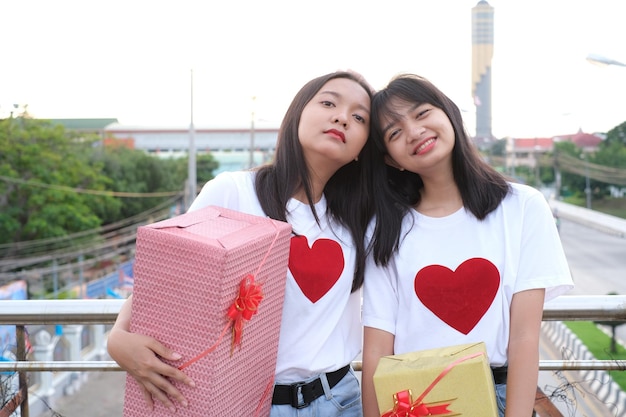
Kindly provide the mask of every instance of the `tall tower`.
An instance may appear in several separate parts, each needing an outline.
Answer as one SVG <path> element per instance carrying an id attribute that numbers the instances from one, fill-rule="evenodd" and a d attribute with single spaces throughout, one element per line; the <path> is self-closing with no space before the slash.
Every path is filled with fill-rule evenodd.
<path id="1" fill-rule="evenodd" d="M 494 9 L 486 0 L 480 0 L 472 10 L 472 94 L 476 108 L 476 141 L 481 142 L 489 141 L 493 138 L 492 131 L 491 75 L 491 62 L 493 54 L 494 28 Z"/>

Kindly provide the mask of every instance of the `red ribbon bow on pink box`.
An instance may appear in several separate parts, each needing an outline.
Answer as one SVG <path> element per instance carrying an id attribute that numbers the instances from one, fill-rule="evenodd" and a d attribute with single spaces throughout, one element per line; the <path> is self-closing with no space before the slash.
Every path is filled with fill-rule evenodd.
<path id="1" fill-rule="evenodd" d="M 253 315 L 257 313 L 259 305 L 263 298 L 263 294 L 260 285 L 254 283 L 254 276 L 248 275 L 241 281 L 238 296 L 228 310 L 227 315 L 232 322 L 233 330 L 233 336 L 232 349 L 240 345 L 245 322 L 250 320 Z"/>

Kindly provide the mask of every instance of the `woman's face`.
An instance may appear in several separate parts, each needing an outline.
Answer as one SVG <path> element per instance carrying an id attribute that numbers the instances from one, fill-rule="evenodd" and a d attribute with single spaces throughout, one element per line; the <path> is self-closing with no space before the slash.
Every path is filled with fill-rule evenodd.
<path id="1" fill-rule="evenodd" d="M 298 128 L 299 138 L 307 164 L 313 167 L 322 166 L 335 170 L 355 159 L 365 144 L 369 134 L 370 112 L 370 98 L 368 94 L 360 84 L 347 78 L 336 78 L 327 82 L 307 104 L 303 109 Z"/>
<path id="2" fill-rule="evenodd" d="M 390 103 L 398 117 L 397 119 L 383 118 L 382 122 L 384 143 L 389 155 L 388 163 L 393 166 L 422 175 L 426 175 L 431 170 L 437 167 L 442 167 L 443 162 L 447 168 L 451 165 L 452 151 L 455 141 L 455 135 L 453 127 L 446 113 L 441 109 L 430 104 L 418 104 L 397 100 Z"/>

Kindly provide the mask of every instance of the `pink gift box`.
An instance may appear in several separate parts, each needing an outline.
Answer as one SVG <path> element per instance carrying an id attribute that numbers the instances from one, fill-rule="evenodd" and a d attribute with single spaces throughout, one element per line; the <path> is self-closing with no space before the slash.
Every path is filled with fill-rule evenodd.
<path id="1" fill-rule="evenodd" d="M 291 226 L 286 223 L 216 207 L 209 207 L 139 228 L 137 234 L 133 297 L 130 331 L 152 336 L 184 357 L 171 365 L 179 367 L 185 364 L 183 371 L 197 383 L 195 388 L 174 382 L 189 402 L 189 408 L 178 410 L 186 416 L 212 416 L 229 415 L 268 416 L 270 409 L 290 243 Z M 233 319 L 226 313 L 241 311 L 236 308 L 242 282 L 258 285 L 262 292 L 262 298 L 255 313 L 242 320 L 241 344 L 234 345 Z M 126 380 L 124 417 L 173 415 L 157 400 L 153 411 L 148 408 L 136 381 L 129 375 Z"/>

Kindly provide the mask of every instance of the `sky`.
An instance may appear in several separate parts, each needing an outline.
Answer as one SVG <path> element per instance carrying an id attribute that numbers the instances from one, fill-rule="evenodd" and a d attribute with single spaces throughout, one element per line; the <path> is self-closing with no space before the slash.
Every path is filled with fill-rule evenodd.
<path id="1" fill-rule="evenodd" d="M 254 118 L 255 128 L 278 127 L 293 96 L 311 78 L 340 69 L 360 71 L 375 89 L 383 88 L 394 75 L 408 71 L 427 77 L 461 107 L 468 131 L 475 132 L 475 109 L 471 94 L 471 10 L 479 0 L 239 0 L 221 1 L 104 0 L 3 1 L 0 17 L 0 117 L 7 117 L 16 105 L 36 118 L 117 118 L 122 125 L 148 127 L 188 127 L 193 119 L 194 127 L 250 127 Z M 626 121 L 626 67 L 593 65 L 585 59 L 591 52 L 626 64 L 626 2 L 619 0 L 489 0 L 495 14 L 494 53 L 492 64 L 492 127 L 495 137 L 546 137 L 577 132 L 605 132 Z"/>

